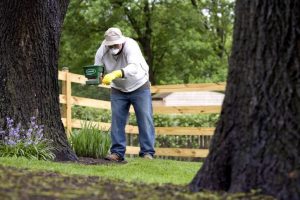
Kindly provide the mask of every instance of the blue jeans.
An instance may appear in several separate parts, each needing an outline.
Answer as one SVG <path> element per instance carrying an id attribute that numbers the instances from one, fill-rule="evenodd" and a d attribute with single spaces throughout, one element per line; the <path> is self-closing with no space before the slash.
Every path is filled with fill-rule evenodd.
<path id="1" fill-rule="evenodd" d="M 140 149 L 139 156 L 143 156 L 145 154 L 149 154 L 153 156 L 155 152 L 154 147 L 155 135 L 155 131 L 153 122 L 152 101 L 150 89 L 145 89 L 143 90 L 139 90 L 128 93 L 111 93 L 111 104 L 112 116 L 111 133 L 112 145 L 110 151 L 112 153 L 116 153 L 124 159 L 126 148 L 126 139 L 125 128 L 129 112 L 130 105 L 132 105 L 135 111 L 138 127 L 139 133 L 139 137 Z"/>

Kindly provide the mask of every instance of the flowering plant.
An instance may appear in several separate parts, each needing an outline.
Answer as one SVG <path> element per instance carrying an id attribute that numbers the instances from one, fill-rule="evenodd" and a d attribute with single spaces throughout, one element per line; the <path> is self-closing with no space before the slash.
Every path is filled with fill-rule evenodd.
<path id="1" fill-rule="evenodd" d="M 15 127 L 14 120 L 8 117 L 6 119 L 6 130 L 2 130 L 0 127 L 0 156 L 5 157 L 20 157 L 20 156 L 29 158 L 47 160 L 52 160 L 56 157 L 52 152 L 55 148 L 51 145 L 52 141 L 43 137 L 43 133 L 44 127 L 43 125 L 38 125 L 35 117 L 31 117 L 29 127 L 28 129 L 23 129 L 20 122 Z"/>

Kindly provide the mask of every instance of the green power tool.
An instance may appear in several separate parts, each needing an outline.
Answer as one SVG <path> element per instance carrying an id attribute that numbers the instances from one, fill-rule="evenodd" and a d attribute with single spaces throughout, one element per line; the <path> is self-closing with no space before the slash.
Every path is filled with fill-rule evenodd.
<path id="1" fill-rule="evenodd" d="M 88 80 L 86 82 L 87 85 L 99 85 L 101 83 L 100 78 L 101 77 L 103 76 L 104 71 L 104 67 L 99 65 L 90 65 L 88 66 L 84 66 L 84 72 L 85 76 Z"/>

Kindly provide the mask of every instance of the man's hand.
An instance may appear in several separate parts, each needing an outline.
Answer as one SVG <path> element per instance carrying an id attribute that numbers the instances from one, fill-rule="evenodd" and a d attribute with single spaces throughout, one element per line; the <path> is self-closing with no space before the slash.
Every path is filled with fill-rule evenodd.
<path id="1" fill-rule="evenodd" d="M 109 85 L 112 81 L 113 80 L 117 78 L 121 78 L 122 76 L 122 71 L 120 70 L 116 70 L 108 74 L 106 74 L 102 80 L 102 83 L 105 85 Z"/>

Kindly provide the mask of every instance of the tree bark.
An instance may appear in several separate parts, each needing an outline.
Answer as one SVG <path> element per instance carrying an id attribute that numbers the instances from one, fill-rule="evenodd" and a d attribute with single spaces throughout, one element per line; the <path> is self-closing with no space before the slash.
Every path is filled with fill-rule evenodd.
<path id="1" fill-rule="evenodd" d="M 57 151 L 55 152 L 57 160 L 77 160 L 76 156 L 69 146 L 64 128 L 61 119 L 59 103 L 58 68 L 58 54 L 61 29 L 69 0 L 52 0 L 48 1 L 32 0 L 18 1 L 20 0 L 4 0 L 0 2 L 0 105 L 0 127 L 4 127 L 4 118 L 10 117 L 24 125 L 29 122 L 31 116 L 36 116 L 39 123 L 45 126 L 44 132 L 46 136 L 54 141 Z"/>
<path id="2" fill-rule="evenodd" d="M 145 31 L 143 35 L 144 36 L 139 36 L 139 41 L 142 45 L 143 51 L 146 57 L 146 60 L 149 66 L 149 77 L 150 81 L 154 86 L 156 83 L 156 81 L 154 76 L 153 63 L 154 59 L 152 45 L 151 47 L 152 37 L 152 15 L 152 11 L 150 10 L 156 5 L 152 4 L 152 8 L 150 8 L 150 6 L 148 0 L 145 0 L 144 3 L 144 7 L 145 25 Z"/>
<path id="3" fill-rule="evenodd" d="M 230 61 L 228 78 L 225 96 L 219 121 L 210 148 L 210 152 L 203 165 L 190 184 L 191 191 L 198 191 L 203 189 L 214 190 L 221 190 L 231 192 L 247 192 L 253 189 L 259 189 L 262 193 L 274 196 L 279 199 L 295 200 L 300 199 L 300 117 L 300 13 L 300 2 L 288 0 L 284 1 L 268 1 L 236 0 L 236 17 L 234 27 L 233 47 Z"/>

